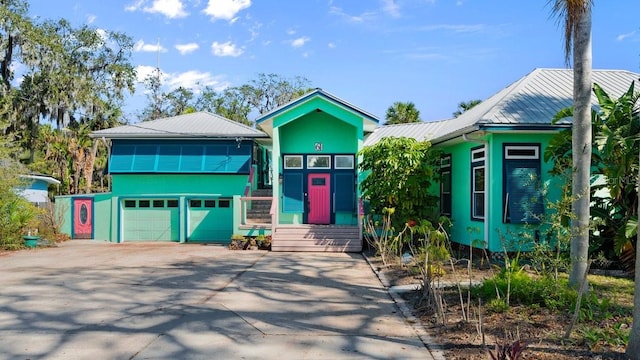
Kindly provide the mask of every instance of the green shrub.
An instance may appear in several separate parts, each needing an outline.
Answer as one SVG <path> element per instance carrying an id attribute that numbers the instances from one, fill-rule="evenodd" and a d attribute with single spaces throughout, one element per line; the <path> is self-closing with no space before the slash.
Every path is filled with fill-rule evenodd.
<path id="1" fill-rule="evenodd" d="M 20 172 L 19 168 L 4 162 L 0 168 L 0 248 L 6 250 L 15 250 L 23 247 L 23 241 L 22 237 L 25 233 L 27 227 L 35 220 L 38 210 L 35 206 L 16 193 L 16 189 L 27 185 L 22 183 L 18 175 Z"/>
<path id="2" fill-rule="evenodd" d="M 516 271 L 511 274 L 510 302 L 531 306 L 538 306 L 547 308 L 551 310 L 571 310 L 575 303 L 577 298 L 577 292 L 568 286 L 566 280 L 561 280 L 555 281 L 551 276 L 533 277 L 523 271 Z M 507 270 L 503 271 L 491 278 L 487 279 L 480 285 L 473 289 L 473 294 L 489 302 L 493 299 L 506 297 L 508 287 Z"/>
<path id="3" fill-rule="evenodd" d="M 498 313 L 502 313 L 506 312 L 509 308 L 509 306 L 503 298 L 493 298 L 487 303 L 486 307 L 489 312 Z"/>

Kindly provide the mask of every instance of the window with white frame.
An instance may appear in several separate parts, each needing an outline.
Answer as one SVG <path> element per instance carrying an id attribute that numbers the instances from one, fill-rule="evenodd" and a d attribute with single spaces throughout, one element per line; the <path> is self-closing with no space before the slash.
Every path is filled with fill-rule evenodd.
<path id="1" fill-rule="evenodd" d="M 505 144 L 503 156 L 503 223 L 535 223 L 539 222 L 544 209 L 541 191 L 540 144 Z"/>
<path id="2" fill-rule="evenodd" d="M 354 167 L 354 156 L 352 155 L 335 155 L 334 157 L 335 165 L 335 169 L 353 169 Z"/>
<path id="3" fill-rule="evenodd" d="M 307 168 L 310 169 L 330 169 L 331 167 L 331 156 L 327 155 L 307 155 Z"/>
<path id="4" fill-rule="evenodd" d="M 472 149 L 471 154 L 471 192 L 472 196 L 471 203 L 471 218 L 475 220 L 484 220 L 485 214 L 485 151 L 483 147 L 481 148 Z"/>
<path id="5" fill-rule="evenodd" d="M 287 169 L 302 169 L 303 167 L 303 156 L 301 155 L 284 155 L 284 168 Z"/>

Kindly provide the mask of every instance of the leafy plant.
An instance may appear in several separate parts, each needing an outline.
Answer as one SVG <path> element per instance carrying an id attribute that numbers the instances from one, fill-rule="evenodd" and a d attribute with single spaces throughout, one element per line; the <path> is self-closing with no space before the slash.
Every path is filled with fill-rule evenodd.
<path id="1" fill-rule="evenodd" d="M 627 91 L 617 99 L 611 98 L 601 86 L 594 84 L 593 91 L 598 100 L 599 110 L 592 110 L 593 135 L 592 172 L 595 180 L 591 187 L 591 207 L 592 221 L 589 253 L 603 253 L 609 257 L 620 256 L 629 271 L 633 271 L 634 257 L 633 247 L 635 231 L 637 227 L 637 192 L 638 154 L 640 150 L 638 139 L 640 132 L 640 92 L 636 92 L 633 82 Z M 571 160 L 571 131 L 566 130 L 557 134 L 551 141 L 545 152 L 545 161 L 553 161 L 552 174 L 557 175 L 569 173 L 573 166 Z M 573 108 L 568 108 L 558 113 L 554 121 L 573 115 Z M 562 220 L 564 226 L 568 221 L 566 215 Z"/>
<path id="2" fill-rule="evenodd" d="M 433 149 L 428 141 L 420 142 L 411 138 L 399 137 L 388 137 L 382 139 L 374 145 L 366 147 L 359 152 L 363 159 L 359 170 L 368 174 L 361 184 L 363 195 L 370 203 L 371 214 L 382 214 L 384 209 L 394 209 L 390 217 L 392 228 L 399 232 L 411 219 L 436 219 L 438 210 L 438 198 L 427 191 L 434 182 L 438 181 L 440 156 L 439 151 Z"/>
<path id="3" fill-rule="evenodd" d="M 38 212 L 37 208 L 16 192 L 17 189 L 24 188 L 27 184 L 19 178 L 18 174 L 20 174 L 22 170 L 20 166 L 6 159 L 0 161 L 4 166 L 0 167 L 0 249 L 13 250 L 21 248 L 23 244 L 22 236 L 25 235 L 28 225 L 32 224 Z"/>
<path id="4" fill-rule="evenodd" d="M 503 339 L 502 342 L 496 342 L 495 348 L 492 350 L 487 350 L 492 360 L 517 360 L 521 359 L 527 344 L 518 340 L 509 343 L 507 339 Z"/>

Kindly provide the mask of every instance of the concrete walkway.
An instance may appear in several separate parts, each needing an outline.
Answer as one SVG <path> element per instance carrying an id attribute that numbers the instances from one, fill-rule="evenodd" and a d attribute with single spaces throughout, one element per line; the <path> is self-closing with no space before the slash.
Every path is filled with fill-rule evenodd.
<path id="1" fill-rule="evenodd" d="M 256 251 L 231 251 L 219 246 L 188 245 L 155 243 L 139 244 L 114 244 L 86 241 L 72 241 L 55 248 L 30 250 L 0 255 L 0 359 L 323 359 L 434 359 L 415 329 L 405 318 L 362 256 L 358 254 L 280 253 Z"/>

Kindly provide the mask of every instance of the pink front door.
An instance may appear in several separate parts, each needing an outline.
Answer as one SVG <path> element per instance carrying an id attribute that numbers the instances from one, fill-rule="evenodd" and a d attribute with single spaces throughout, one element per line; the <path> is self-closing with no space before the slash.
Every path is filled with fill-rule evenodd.
<path id="1" fill-rule="evenodd" d="M 310 224 L 330 224 L 331 220 L 330 203 L 330 174 L 308 174 L 308 198 L 309 206 L 307 218 L 307 222 Z"/>
<path id="2" fill-rule="evenodd" d="M 77 239 L 91 239 L 93 235 L 93 199 L 89 198 L 73 198 L 73 234 L 72 238 Z"/>

